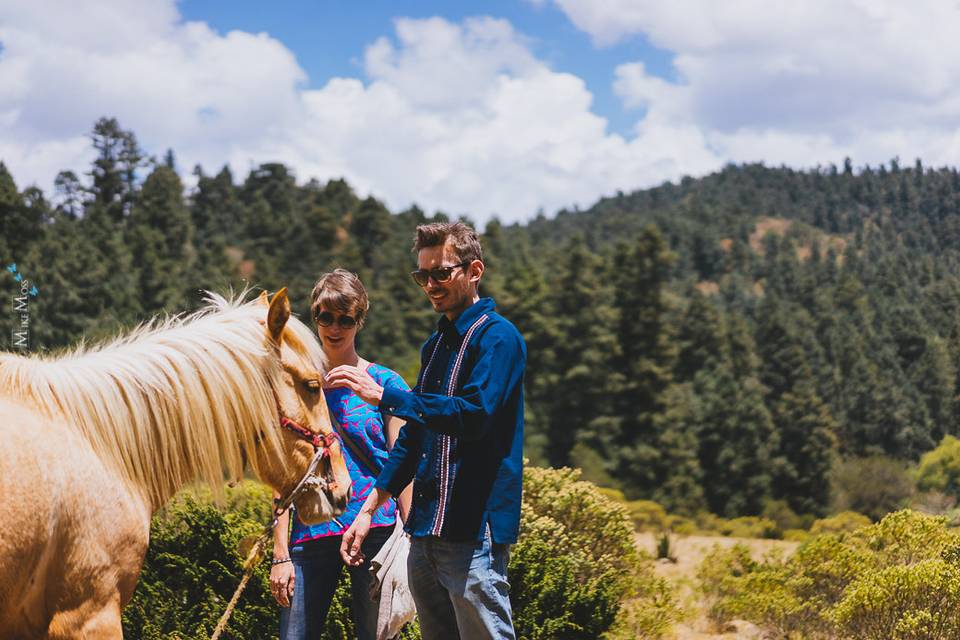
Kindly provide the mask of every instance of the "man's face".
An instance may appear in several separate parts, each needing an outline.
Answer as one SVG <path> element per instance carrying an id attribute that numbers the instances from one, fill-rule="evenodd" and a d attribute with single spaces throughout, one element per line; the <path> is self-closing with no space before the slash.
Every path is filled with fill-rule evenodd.
<path id="1" fill-rule="evenodd" d="M 436 312 L 445 314 L 451 321 L 473 303 L 476 295 L 476 284 L 479 280 L 483 270 L 482 262 L 475 260 L 471 264 L 453 269 L 450 279 L 446 282 L 438 282 L 431 276 L 426 286 L 422 287 Z M 430 247 L 421 249 L 418 254 L 418 269 L 425 270 L 452 266 L 462 263 L 449 242 L 441 246 Z"/>

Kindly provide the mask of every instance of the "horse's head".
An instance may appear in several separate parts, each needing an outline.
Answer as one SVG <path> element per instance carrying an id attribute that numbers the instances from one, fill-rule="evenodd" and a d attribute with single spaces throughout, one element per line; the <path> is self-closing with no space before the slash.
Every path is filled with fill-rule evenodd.
<path id="1" fill-rule="evenodd" d="M 286 326 L 290 316 L 290 306 L 285 289 L 281 289 L 268 301 L 266 293 L 261 294 L 260 301 L 266 311 L 265 330 L 269 348 L 279 359 L 282 370 L 281 381 L 274 389 L 278 405 L 278 423 L 274 427 L 280 430 L 281 451 L 280 459 L 261 458 L 259 462 L 264 472 L 264 480 L 282 495 L 287 496 L 296 488 L 307 472 L 319 447 L 326 448 L 315 473 L 294 501 L 299 519 L 308 524 L 323 522 L 343 513 L 350 495 L 351 481 L 342 452 L 342 446 L 333 429 L 323 392 L 323 373 L 317 369 L 302 341 Z M 263 447 L 255 455 L 269 456 Z"/>

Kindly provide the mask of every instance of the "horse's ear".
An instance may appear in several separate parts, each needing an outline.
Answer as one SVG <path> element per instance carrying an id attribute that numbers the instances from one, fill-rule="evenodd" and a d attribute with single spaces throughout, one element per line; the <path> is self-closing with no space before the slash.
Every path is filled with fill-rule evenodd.
<path id="1" fill-rule="evenodd" d="M 269 307 L 269 297 L 265 289 L 260 294 L 256 300 L 257 304 L 265 307 Z"/>
<path id="2" fill-rule="evenodd" d="M 275 343 L 280 344 L 283 330 L 291 314 L 291 310 L 286 287 L 284 287 L 275 293 L 270 301 L 267 319 L 267 327 L 269 332 Z"/>

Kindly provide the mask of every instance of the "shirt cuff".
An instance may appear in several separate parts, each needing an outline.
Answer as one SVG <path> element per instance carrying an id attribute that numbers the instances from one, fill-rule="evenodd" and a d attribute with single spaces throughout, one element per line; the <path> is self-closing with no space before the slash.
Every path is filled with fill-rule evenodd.
<path id="1" fill-rule="evenodd" d="M 374 487 L 388 493 L 394 497 L 398 497 L 405 485 L 401 486 L 396 486 L 400 484 L 396 478 L 397 476 L 397 468 L 389 467 L 384 469 L 375 481 Z"/>
<path id="2" fill-rule="evenodd" d="M 386 413 L 411 421 L 423 423 L 423 413 L 415 411 L 413 407 L 413 392 L 398 389 L 394 387 L 385 387 L 380 402 L 380 406 Z"/>

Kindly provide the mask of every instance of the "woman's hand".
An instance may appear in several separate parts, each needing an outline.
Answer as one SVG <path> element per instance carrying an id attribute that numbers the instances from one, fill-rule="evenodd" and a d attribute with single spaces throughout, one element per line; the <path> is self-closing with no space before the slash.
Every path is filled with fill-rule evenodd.
<path id="1" fill-rule="evenodd" d="M 273 595 L 278 604 L 283 607 L 290 607 L 291 599 L 294 593 L 295 585 L 295 571 L 292 562 L 286 562 L 279 564 L 274 564 L 271 569 L 270 578 L 270 588 Z"/>

